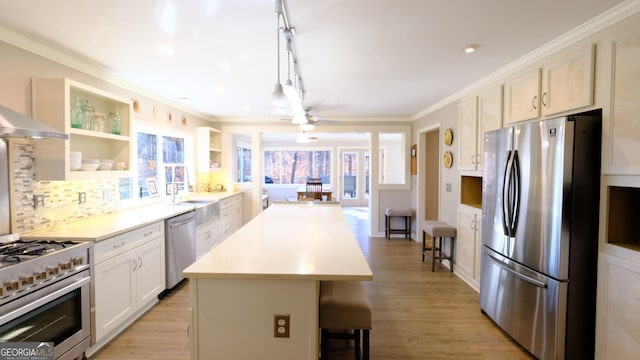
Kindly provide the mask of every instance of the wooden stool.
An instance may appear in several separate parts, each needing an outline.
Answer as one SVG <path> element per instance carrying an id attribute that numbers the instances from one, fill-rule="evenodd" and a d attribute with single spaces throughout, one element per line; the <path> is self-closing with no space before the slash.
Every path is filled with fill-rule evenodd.
<path id="1" fill-rule="evenodd" d="M 406 238 L 411 239 L 411 224 L 412 210 L 409 208 L 396 209 L 392 208 L 385 208 L 385 237 L 389 240 L 392 233 L 404 234 Z M 405 227 L 402 229 L 391 229 L 391 218 L 392 216 L 400 217 L 404 217 L 405 221 Z"/>
<path id="2" fill-rule="evenodd" d="M 454 245 L 453 245 L 456 234 L 456 228 L 450 226 L 445 222 L 425 220 L 422 225 L 422 242 L 423 246 L 422 253 L 422 259 L 423 263 L 426 255 L 431 257 L 431 270 L 434 271 L 435 265 L 435 261 L 439 260 L 441 263 L 444 258 L 450 261 L 450 269 L 453 273 L 453 255 Z M 442 247 L 442 240 L 447 237 L 450 237 L 449 256 L 443 256 Z M 431 246 L 429 249 L 426 245 L 426 234 L 429 234 L 432 238 Z M 436 239 L 438 244 L 436 249 Z"/>
<path id="3" fill-rule="evenodd" d="M 372 327 L 372 310 L 361 282 L 357 281 L 320 281 L 319 315 L 319 326 L 321 330 L 321 360 L 328 359 L 329 346 L 328 339 L 347 339 L 354 340 L 355 354 L 356 360 L 361 359 L 360 338 L 360 330 L 363 330 L 362 359 L 369 360 L 369 332 Z M 341 332 L 330 332 L 330 330 L 349 330 L 353 333 Z"/>

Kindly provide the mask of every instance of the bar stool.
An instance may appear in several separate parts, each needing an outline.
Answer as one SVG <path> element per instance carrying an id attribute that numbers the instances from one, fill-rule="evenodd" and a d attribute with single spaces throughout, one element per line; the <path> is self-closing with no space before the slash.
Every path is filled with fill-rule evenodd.
<path id="1" fill-rule="evenodd" d="M 385 208 L 385 236 L 389 241 L 392 233 L 404 234 L 406 238 L 411 239 L 411 224 L 412 210 L 409 208 L 393 209 L 395 208 Z M 395 229 L 391 228 L 391 217 L 404 217 L 405 225 L 403 229 Z"/>
<path id="2" fill-rule="evenodd" d="M 354 341 L 355 355 L 356 360 L 361 359 L 360 338 L 360 329 L 363 333 L 362 352 L 362 359 L 369 360 L 369 333 L 372 326 L 372 310 L 361 282 L 357 281 L 320 281 L 319 313 L 319 326 L 321 330 L 321 360 L 328 359 L 329 348 L 328 339 L 348 339 Z M 353 332 L 344 332 L 345 329 Z"/>
<path id="3" fill-rule="evenodd" d="M 438 260 L 441 262 L 446 259 L 450 261 L 450 271 L 453 272 L 453 259 L 454 241 L 456 234 L 456 228 L 449 226 L 447 223 L 438 221 L 425 220 L 422 224 L 422 260 L 424 263 L 425 255 L 431 257 L 431 269 L 434 273 L 435 261 Z M 447 256 L 443 255 L 442 248 L 442 240 L 447 237 L 450 237 L 449 255 Z M 432 238 L 431 247 L 426 247 L 426 234 L 429 234 Z M 436 239 L 438 244 L 436 249 Z"/>

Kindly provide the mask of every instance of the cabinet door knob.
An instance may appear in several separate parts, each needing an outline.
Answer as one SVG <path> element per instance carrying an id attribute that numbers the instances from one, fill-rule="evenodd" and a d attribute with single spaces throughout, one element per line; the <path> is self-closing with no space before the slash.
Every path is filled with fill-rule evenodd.
<path id="1" fill-rule="evenodd" d="M 533 97 L 532 101 L 532 105 L 533 109 L 537 110 L 537 103 L 538 97 L 537 95 Z"/>
<path id="2" fill-rule="evenodd" d="M 143 262 L 141 257 L 139 255 L 138 257 L 138 262 L 139 260 L 138 268 L 142 268 Z"/>
<path id="3" fill-rule="evenodd" d="M 133 267 L 132 271 L 136 271 L 136 270 L 138 267 L 138 265 L 135 259 L 131 259 L 131 260 L 133 263 Z"/>
<path id="4" fill-rule="evenodd" d="M 542 95 L 541 99 L 542 103 L 542 106 L 546 107 L 547 106 L 546 101 L 547 92 L 544 92 Z"/>

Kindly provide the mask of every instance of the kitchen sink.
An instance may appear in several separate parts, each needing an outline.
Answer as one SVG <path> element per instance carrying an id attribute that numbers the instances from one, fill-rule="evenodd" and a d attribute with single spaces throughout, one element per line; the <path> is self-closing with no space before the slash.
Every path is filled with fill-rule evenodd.
<path id="1" fill-rule="evenodd" d="M 219 217 L 219 202 L 216 200 L 209 200 L 189 199 L 176 204 L 180 205 L 184 205 L 195 206 L 196 218 L 196 226 L 207 223 L 213 220 L 217 220 Z"/>

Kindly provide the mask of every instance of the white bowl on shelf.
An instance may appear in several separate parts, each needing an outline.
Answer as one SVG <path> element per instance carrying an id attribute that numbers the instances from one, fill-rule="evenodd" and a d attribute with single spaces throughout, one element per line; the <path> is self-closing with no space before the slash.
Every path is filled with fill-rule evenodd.
<path id="1" fill-rule="evenodd" d="M 70 151 L 70 160 L 74 160 L 81 161 L 82 159 L 82 152 L 76 151 Z"/>
<path id="2" fill-rule="evenodd" d="M 126 165 L 125 162 L 114 162 L 112 168 L 112 170 L 124 170 L 126 169 Z"/>
<path id="3" fill-rule="evenodd" d="M 95 164 L 87 163 L 83 163 L 80 169 L 82 171 L 96 171 L 100 165 L 100 163 Z"/>
<path id="4" fill-rule="evenodd" d="M 83 159 L 82 162 L 82 164 L 98 164 L 98 166 L 101 162 L 101 160 L 99 159 Z"/>
<path id="5" fill-rule="evenodd" d="M 82 165 L 82 163 L 78 161 L 72 161 L 74 160 L 70 161 L 70 170 L 72 171 L 76 171 L 81 169 Z"/>
<path id="6" fill-rule="evenodd" d="M 98 170 L 103 171 L 108 171 L 112 169 L 113 162 L 101 162 L 99 165 Z"/>

